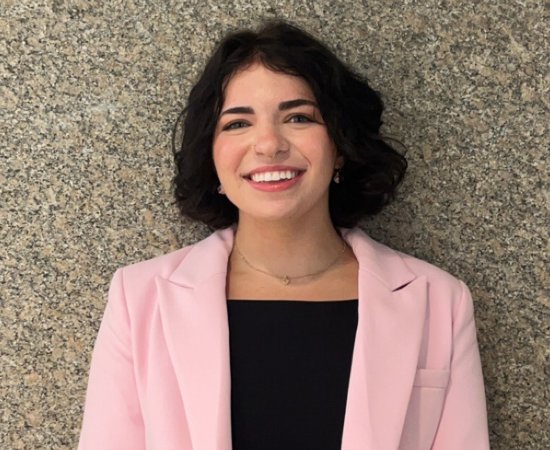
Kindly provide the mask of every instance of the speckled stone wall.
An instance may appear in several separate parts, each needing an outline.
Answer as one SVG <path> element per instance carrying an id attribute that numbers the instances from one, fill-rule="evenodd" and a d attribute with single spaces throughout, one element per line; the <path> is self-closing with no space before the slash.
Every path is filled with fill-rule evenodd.
<path id="1" fill-rule="evenodd" d="M 548 5 L 534 0 L 473 1 L 441 0 L 348 2 L 273 0 L 166 1 L 2 0 L 0 7 L 0 184 L 1 288 L 0 449 L 74 449 L 79 432 L 90 354 L 105 303 L 109 280 L 116 267 L 173 250 L 206 235 L 205 228 L 179 219 L 171 201 L 170 129 L 215 40 L 230 27 L 253 25 L 259 17 L 283 16 L 318 34 L 347 61 L 367 76 L 386 99 L 385 132 L 398 137 L 409 147 L 410 170 L 396 202 L 381 215 L 364 223 L 364 228 L 376 239 L 440 265 L 465 280 L 474 293 L 478 331 L 486 382 L 493 449 L 550 449 L 549 376 L 549 180 Z"/>

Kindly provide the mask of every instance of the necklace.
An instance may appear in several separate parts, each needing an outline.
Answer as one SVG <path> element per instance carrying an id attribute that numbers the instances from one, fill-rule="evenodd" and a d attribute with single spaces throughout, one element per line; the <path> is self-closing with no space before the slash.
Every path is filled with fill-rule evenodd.
<path id="1" fill-rule="evenodd" d="M 291 281 L 303 278 L 315 276 L 325 272 L 333 266 L 334 266 L 346 249 L 347 245 L 345 241 L 342 241 L 343 245 L 341 251 L 337 255 L 327 266 L 322 269 L 315 272 L 299 276 L 291 277 L 287 275 L 277 275 L 256 267 L 250 263 L 247 259 L 242 253 L 238 247 L 236 241 L 234 243 L 234 247 L 237 252 L 246 265 L 252 269 L 256 271 L 280 280 L 285 286 L 291 284 Z"/>

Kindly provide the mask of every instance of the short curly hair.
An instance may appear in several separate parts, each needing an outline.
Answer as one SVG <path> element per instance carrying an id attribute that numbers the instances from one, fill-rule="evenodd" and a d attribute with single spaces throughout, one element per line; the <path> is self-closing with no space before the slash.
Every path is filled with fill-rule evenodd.
<path id="1" fill-rule="evenodd" d="M 212 149 L 214 132 L 224 100 L 225 89 L 233 74 L 258 61 L 273 71 L 300 77 L 308 83 L 317 101 L 328 132 L 344 162 L 340 175 L 340 183 L 331 182 L 329 190 L 329 203 L 330 217 L 335 227 L 354 227 L 363 216 L 377 214 L 392 198 L 406 171 L 408 161 L 380 135 L 381 117 L 384 108 L 380 95 L 370 87 L 367 81 L 335 56 L 333 52 L 309 33 L 288 22 L 277 20 L 266 22 L 256 31 L 246 29 L 229 33 L 218 44 L 189 95 L 187 105 L 179 116 L 173 131 L 172 141 L 176 170 L 174 181 L 175 202 L 182 215 L 202 222 L 214 229 L 227 227 L 238 222 L 238 208 L 217 191 L 219 181 L 214 166 Z"/>

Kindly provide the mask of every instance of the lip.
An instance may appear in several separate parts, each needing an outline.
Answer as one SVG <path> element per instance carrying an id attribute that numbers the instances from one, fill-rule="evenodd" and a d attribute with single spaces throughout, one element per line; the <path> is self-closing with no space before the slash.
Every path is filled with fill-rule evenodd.
<path id="1" fill-rule="evenodd" d="M 251 175 L 259 173 L 277 171 L 292 171 L 302 173 L 306 170 L 297 167 L 285 165 L 272 165 L 268 166 L 262 166 L 254 169 L 242 176 L 245 178 L 249 178 Z"/>
<path id="2" fill-rule="evenodd" d="M 274 169 L 272 165 L 271 170 L 291 170 L 298 171 L 297 176 L 291 179 L 286 179 L 268 183 L 264 182 L 256 182 L 249 178 L 244 178 L 245 181 L 254 189 L 264 192 L 280 192 L 289 189 L 299 182 L 305 171 L 303 170 L 299 171 L 296 169 Z M 251 172 L 251 174 L 261 172 L 257 170 L 256 172 Z"/>

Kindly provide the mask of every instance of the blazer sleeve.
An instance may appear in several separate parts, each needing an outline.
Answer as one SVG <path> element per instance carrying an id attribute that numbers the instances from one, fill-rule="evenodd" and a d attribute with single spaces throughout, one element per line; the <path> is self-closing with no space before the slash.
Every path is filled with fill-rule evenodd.
<path id="1" fill-rule="evenodd" d="M 453 348 L 450 369 L 450 378 L 442 414 L 433 445 L 431 450 L 488 450 L 489 446 L 486 406 L 484 385 L 480 358 L 477 341 L 472 297 L 469 290 L 465 284 L 460 282 L 462 291 L 460 300 L 453 315 Z"/>
<path id="2" fill-rule="evenodd" d="M 107 304 L 93 351 L 82 425 L 78 450 L 136 450 L 145 449 L 144 428 L 134 369 L 130 328 L 130 321 L 125 298 L 123 282 L 123 269 L 119 269 L 115 272 L 110 286 Z"/>

